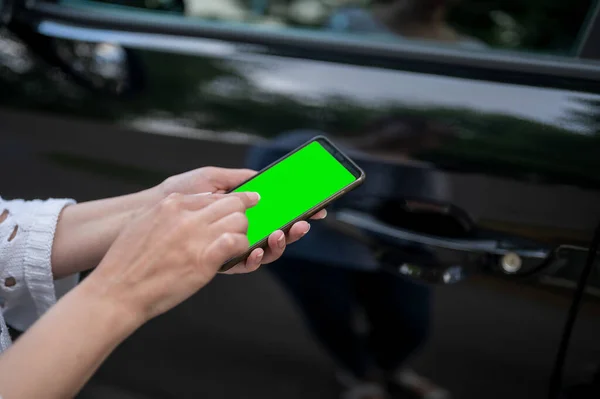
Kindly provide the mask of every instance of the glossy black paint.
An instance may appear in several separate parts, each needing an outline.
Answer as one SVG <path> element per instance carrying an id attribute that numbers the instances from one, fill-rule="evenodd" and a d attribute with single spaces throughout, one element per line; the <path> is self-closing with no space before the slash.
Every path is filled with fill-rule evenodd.
<path id="1" fill-rule="evenodd" d="M 499 265 L 502 253 L 491 255 L 485 251 L 449 253 L 438 241 L 427 241 L 440 251 L 440 262 L 416 272 L 393 262 L 404 249 L 397 241 L 390 246 L 385 266 L 412 277 L 437 276 L 428 280 L 444 284 L 444 268 L 459 262 L 465 271 L 460 284 L 437 287 L 433 336 L 414 364 L 460 398 L 542 398 L 565 314 L 593 230 L 600 218 L 600 136 L 582 123 L 581 115 L 597 115 L 600 98 L 600 67 L 597 63 L 508 55 L 470 57 L 446 49 L 364 47 L 340 44 L 336 49 L 305 38 L 204 27 L 122 20 L 113 25 L 90 13 L 42 5 L 33 12 L 20 16 L 0 41 L 11 41 L 10 57 L 0 58 L 0 165 L 3 197 L 73 196 L 82 201 L 144 188 L 174 173 L 205 165 L 241 166 L 246 147 L 290 129 L 311 128 L 343 137 L 356 137 L 365 123 L 383 114 L 406 115 L 440 123 L 456 131 L 455 139 L 435 149 L 409 153 L 401 159 L 373 158 L 397 166 L 399 179 L 415 170 L 444 181 L 444 192 L 427 198 L 414 198 L 411 192 L 399 192 L 397 200 L 405 206 L 407 218 L 393 224 L 405 243 L 428 238 L 453 244 L 493 242 L 511 251 L 526 250 L 542 255 L 525 260 L 522 275 L 505 273 Z M 157 358 L 162 356 L 171 368 L 162 379 L 147 378 L 142 370 L 123 376 L 128 368 L 142 367 L 144 346 L 158 343 L 158 331 L 174 340 L 172 349 L 186 354 L 185 345 L 177 346 L 177 329 L 187 329 L 208 340 L 245 329 L 249 337 L 234 339 L 237 353 L 261 341 L 262 331 L 251 326 L 257 319 L 274 329 L 273 337 L 285 340 L 268 353 L 289 353 L 296 374 L 303 375 L 320 354 L 297 354 L 293 320 L 282 326 L 272 320 L 285 313 L 286 305 L 273 306 L 270 295 L 281 295 L 271 288 L 246 304 L 223 300 L 240 321 L 218 319 L 222 325 L 205 331 L 206 325 L 190 316 L 199 308 L 211 312 L 207 303 L 191 302 L 141 331 L 117 352 L 97 377 L 149 395 L 191 397 L 207 392 L 176 375 L 191 371 L 197 379 L 198 365 L 169 356 L 169 347 L 157 345 Z M 129 65 L 128 84 L 116 91 L 76 73 L 77 68 L 56 57 L 56 49 L 82 41 L 107 42 L 124 47 Z M 567 381 L 572 382 L 600 363 L 600 274 L 594 273 L 573 342 Z M 460 238 L 424 225 L 418 205 L 437 205 L 452 212 L 440 212 L 465 227 Z M 225 294 L 238 299 L 246 284 L 216 282 L 224 294 L 212 290 L 198 297 L 219 304 Z M 231 376 L 201 369 L 218 382 L 242 373 L 242 365 Z M 207 353 L 239 364 L 239 357 L 203 350 Z M 255 385 L 250 396 L 268 392 Z M 289 384 L 296 380 L 288 375 L 278 377 Z M 267 371 L 254 378 L 274 378 Z M 256 316 L 244 318 L 242 308 Z M 251 369 L 251 358 L 240 362 Z"/>

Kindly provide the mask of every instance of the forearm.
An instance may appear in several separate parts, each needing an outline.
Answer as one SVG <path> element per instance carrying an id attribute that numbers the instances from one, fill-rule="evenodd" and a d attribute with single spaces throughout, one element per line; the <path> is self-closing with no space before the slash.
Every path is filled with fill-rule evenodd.
<path id="1" fill-rule="evenodd" d="M 138 212 L 146 207 L 154 204 L 160 200 L 160 188 L 155 188 L 124 196 L 72 205 L 65 208 L 61 213 L 54 238 L 52 253 L 52 270 L 55 278 L 59 278 L 96 267 L 125 224 Z"/>
<path id="2" fill-rule="evenodd" d="M 114 348 L 142 324 L 135 312 L 129 312 L 125 304 L 119 304 L 102 292 L 101 284 L 86 280 L 62 299 L 23 335 L 16 343 L 0 356 L 0 396 L 4 399 L 23 399 L 30 398 L 65 399 L 75 395 Z"/>

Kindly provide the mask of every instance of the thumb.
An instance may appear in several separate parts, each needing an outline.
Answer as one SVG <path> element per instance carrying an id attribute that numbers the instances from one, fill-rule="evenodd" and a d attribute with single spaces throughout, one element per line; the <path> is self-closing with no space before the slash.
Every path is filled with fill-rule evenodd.
<path id="1" fill-rule="evenodd" d="M 181 200 L 182 207 L 190 211 L 196 211 L 202 209 L 211 204 L 221 199 L 229 197 L 237 197 L 241 199 L 246 208 L 250 208 L 257 204 L 260 198 L 259 193 L 247 192 L 239 192 L 241 193 L 222 194 L 202 193 L 183 196 Z"/>
<path id="2" fill-rule="evenodd" d="M 255 176 L 257 172 L 253 170 L 247 169 L 230 169 L 220 168 L 215 171 L 215 175 L 213 181 L 215 185 L 219 190 L 228 191 Z"/>

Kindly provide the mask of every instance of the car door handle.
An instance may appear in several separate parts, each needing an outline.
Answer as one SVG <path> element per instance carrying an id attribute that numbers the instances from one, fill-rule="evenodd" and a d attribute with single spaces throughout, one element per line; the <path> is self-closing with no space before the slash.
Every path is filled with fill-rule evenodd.
<path id="1" fill-rule="evenodd" d="M 349 234 L 371 247 L 378 258 L 382 268 L 431 282 L 448 284 L 462 280 L 469 275 L 487 270 L 496 270 L 501 273 L 512 274 L 524 273 L 538 268 L 550 259 L 553 251 L 549 248 L 533 244 L 525 245 L 518 240 L 512 241 L 506 238 L 498 239 L 479 239 L 475 238 L 461 239 L 443 237 L 424 234 L 392 226 L 366 213 L 348 209 L 341 209 L 332 213 L 332 218 L 342 232 Z"/>

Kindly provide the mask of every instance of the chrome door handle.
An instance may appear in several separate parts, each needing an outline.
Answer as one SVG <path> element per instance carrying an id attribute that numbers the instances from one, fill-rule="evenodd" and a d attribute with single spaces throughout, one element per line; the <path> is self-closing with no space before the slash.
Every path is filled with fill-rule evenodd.
<path id="1" fill-rule="evenodd" d="M 552 257 L 552 249 L 536 245 L 523 246 L 505 239 L 458 239 L 422 234 L 389 225 L 365 213 L 347 209 L 343 209 L 333 212 L 334 223 L 341 227 L 341 231 L 352 235 L 374 249 L 383 268 L 391 269 L 404 275 L 415 277 L 432 282 L 451 283 L 462 280 L 469 275 L 487 269 L 495 269 L 506 274 L 516 274 L 534 270 L 539 267 Z"/>

